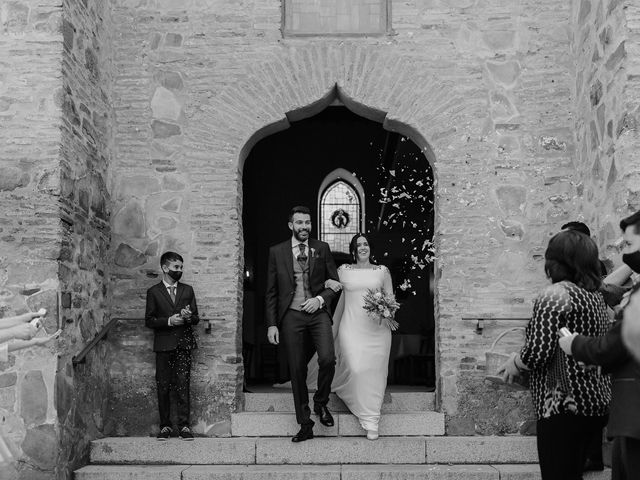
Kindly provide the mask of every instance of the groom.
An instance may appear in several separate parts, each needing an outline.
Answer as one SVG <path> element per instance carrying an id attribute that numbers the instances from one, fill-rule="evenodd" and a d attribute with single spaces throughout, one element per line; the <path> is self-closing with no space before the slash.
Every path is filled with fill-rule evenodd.
<path id="1" fill-rule="evenodd" d="M 288 225 L 293 234 L 291 238 L 271 248 L 269 253 L 266 301 L 267 336 L 271 344 L 278 345 L 281 338 L 288 360 L 297 421 L 301 426 L 300 431 L 292 438 L 292 442 L 301 442 L 313 438 L 313 422 L 310 417 L 309 396 L 306 383 L 307 364 L 313 353 L 304 349 L 309 339 L 317 352 L 319 369 L 317 390 L 314 396 L 314 411 L 324 426 L 334 426 L 334 420 L 327 406 L 335 369 L 335 359 L 331 319 L 328 308 L 336 293 L 324 285 L 327 279 L 339 280 L 328 243 L 308 238 L 311 231 L 311 213 L 307 207 L 297 206 L 290 212 Z"/>

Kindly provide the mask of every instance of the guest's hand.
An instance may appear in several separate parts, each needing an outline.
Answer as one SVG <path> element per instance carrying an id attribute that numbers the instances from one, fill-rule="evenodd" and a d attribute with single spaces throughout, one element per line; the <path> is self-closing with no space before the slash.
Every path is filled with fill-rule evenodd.
<path id="1" fill-rule="evenodd" d="M 36 335 L 37 331 L 36 327 L 30 323 L 24 323 L 17 325 L 13 326 L 10 330 L 14 338 L 25 340 L 30 340 Z"/>
<path id="2" fill-rule="evenodd" d="M 508 359 L 498 369 L 496 373 L 498 375 L 502 375 L 503 380 L 507 383 L 513 383 L 514 379 L 521 374 L 516 365 L 516 353 L 512 353 Z"/>
<path id="3" fill-rule="evenodd" d="M 170 317 L 169 316 L 169 321 L 172 326 L 179 326 L 184 324 L 184 320 L 181 316 L 180 314 L 175 314 Z"/>
<path id="4" fill-rule="evenodd" d="M 314 298 L 307 299 L 306 301 L 301 304 L 301 308 L 303 312 L 309 313 L 311 314 L 316 312 L 320 307 L 320 301 L 319 299 L 314 297 Z"/>
<path id="5" fill-rule="evenodd" d="M 577 333 L 573 333 L 573 334 L 564 337 L 560 337 L 558 341 L 559 343 L 560 348 L 564 351 L 564 353 L 568 355 L 572 355 L 572 349 L 571 351 L 572 344 L 575 338 L 578 334 Z"/>
<path id="6" fill-rule="evenodd" d="M 325 288 L 329 288 L 333 290 L 335 292 L 339 292 L 341 291 L 343 287 L 341 283 L 335 280 L 331 279 L 327 279 L 325 282 Z"/>
<path id="7" fill-rule="evenodd" d="M 191 318 L 192 314 L 191 309 L 190 311 L 190 306 L 188 306 L 182 309 L 180 314 L 183 319 L 188 320 Z"/>
<path id="8" fill-rule="evenodd" d="M 28 322 L 34 319 L 46 316 L 47 310 L 43 308 L 41 308 L 36 312 L 29 312 L 26 316 L 24 320 L 26 322 Z"/>
<path id="9" fill-rule="evenodd" d="M 274 345 L 278 345 L 279 343 L 279 331 L 277 326 L 269 326 L 267 330 L 267 335 L 269 343 Z"/>
<path id="10" fill-rule="evenodd" d="M 43 345 L 47 343 L 52 340 L 57 339 L 60 335 L 62 331 L 61 328 L 54 333 L 50 335 L 42 337 L 37 337 L 32 340 L 34 346 L 35 345 Z"/>

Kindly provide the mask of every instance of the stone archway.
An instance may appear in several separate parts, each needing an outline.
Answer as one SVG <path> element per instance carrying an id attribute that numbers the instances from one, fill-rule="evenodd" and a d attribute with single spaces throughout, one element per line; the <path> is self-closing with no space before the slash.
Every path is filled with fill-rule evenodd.
<path id="1" fill-rule="evenodd" d="M 213 123 L 218 126 L 210 143 L 215 145 L 214 160 L 224 165 L 235 164 L 237 175 L 235 179 L 238 193 L 233 204 L 241 211 L 242 205 L 241 179 L 244 162 L 251 149 L 259 140 L 288 127 L 290 122 L 315 115 L 337 98 L 354 113 L 381 123 L 385 129 L 407 136 L 419 146 L 432 166 L 435 179 L 435 208 L 439 213 L 435 222 L 435 243 L 438 250 L 439 219 L 447 214 L 441 209 L 438 182 L 443 177 L 455 178 L 455 143 L 470 141 L 457 136 L 458 126 L 476 129 L 484 115 L 482 108 L 485 102 L 456 93 L 454 84 L 434 78 L 424 60 L 401 56 L 381 47 L 375 50 L 351 46 L 288 48 L 251 67 L 243 80 L 226 88 L 212 99 L 206 107 L 199 106 L 215 119 Z M 437 357 L 437 371 L 440 378 L 440 392 L 443 407 L 447 410 L 447 398 L 451 411 L 456 409 L 456 367 L 452 364 L 443 377 L 443 360 Z M 243 244 L 241 221 L 233 234 L 237 248 L 237 271 L 241 271 Z M 238 275 L 238 301 L 236 305 L 236 333 L 241 338 L 242 285 Z M 435 299 L 436 332 L 438 330 L 438 289 L 436 284 Z M 444 348 L 451 349 L 453 342 Z M 437 345 L 441 352 L 444 345 Z"/>

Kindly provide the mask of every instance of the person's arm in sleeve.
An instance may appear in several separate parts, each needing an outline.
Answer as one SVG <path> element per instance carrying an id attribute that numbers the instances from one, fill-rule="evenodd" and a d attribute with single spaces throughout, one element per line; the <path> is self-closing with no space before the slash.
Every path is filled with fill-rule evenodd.
<path id="1" fill-rule="evenodd" d="M 328 246 L 327 245 L 326 250 L 324 257 L 325 263 L 325 269 L 327 278 L 332 280 L 339 281 L 339 278 L 333 257 L 333 256 Z M 336 292 L 332 289 L 325 286 L 324 290 L 316 297 L 319 298 L 321 303 L 320 307 L 324 306 L 328 302 L 332 302 L 336 295 Z"/>
<path id="2" fill-rule="evenodd" d="M 169 319 L 165 316 L 157 316 L 157 306 L 155 298 L 150 289 L 147 292 L 146 300 L 145 319 L 145 323 L 146 327 L 158 330 L 163 330 L 171 328 L 169 324 Z"/>
<path id="3" fill-rule="evenodd" d="M 628 349 L 630 353 L 634 356 L 636 360 L 640 361 L 640 294 L 637 290 L 631 296 L 628 304 L 624 311 L 623 321 L 621 334 L 623 342 Z"/>
<path id="4" fill-rule="evenodd" d="M 267 327 L 277 326 L 278 313 L 277 309 L 278 299 L 278 286 L 276 258 L 274 248 L 272 247 L 269 252 L 267 271 L 267 286 L 265 294 L 265 307 L 266 323 Z"/>
<path id="5" fill-rule="evenodd" d="M 592 337 L 581 335 L 576 335 L 571 342 L 571 353 L 575 359 L 589 365 L 598 365 L 603 367 L 609 371 L 629 359 L 629 355 L 622 341 L 621 331 L 622 321 L 617 321 L 604 336 Z"/>
<path id="6" fill-rule="evenodd" d="M 544 292 L 539 296 L 534 305 L 532 318 L 526 328 L 525 343 L 520 353 L 519 358 L 528 369 L 541 369 L 549 363 L 557 347 L 558 332 L 562 326 L 563 317 L 571 311 L 571 303 L 569 295 L 565 288 L 561 285 L 554 284 L 546 288 Z"/>
<path id="7" fill-rule="evenodd" d="M 630 277 L 633 273 L 633 270 L 625 264 L 623 264 L 618 267 L 612 272 L 603 279 L 603 283 L 609 285 L 622 286 Z"/>
<path id="8" fill-rule="evenodd" d="M 602 294 L 606 304 L 612 309 L 619 305 L 624 295 L 628 290 L 628 288 L 622 287 L 616 285 L 603 283 L 600 288 L 600 291 Z"/>

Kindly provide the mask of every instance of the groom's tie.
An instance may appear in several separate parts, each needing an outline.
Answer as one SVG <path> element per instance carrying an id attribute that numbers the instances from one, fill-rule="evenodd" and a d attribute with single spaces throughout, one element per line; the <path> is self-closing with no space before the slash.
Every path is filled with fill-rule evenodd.
<path id="1" fill-rule="evenodd" d="M 305 296 L 306 298 L 306 293 L 310 291 L 309 284 L 309 272 L 307 262 L 308 258 L 305 251 L 306 250 L 306 246 L 303 242 L 298 245 L 300 253 L 297 257 L 297 260 L 303 273 L 302 275 L 303 279 L 303 285 L 305 292 Z"/>
<path id="2" fill-rule="evenodd" d="M 307 257 L 305 252 L 306 248 L 306 246 L 304 243 L 300 243 L 298 246 L 300 252 L 298 257 L 297 258 L 299 262 L 301 262 L 306 263 Z"/>

